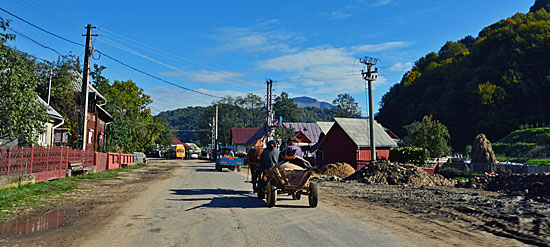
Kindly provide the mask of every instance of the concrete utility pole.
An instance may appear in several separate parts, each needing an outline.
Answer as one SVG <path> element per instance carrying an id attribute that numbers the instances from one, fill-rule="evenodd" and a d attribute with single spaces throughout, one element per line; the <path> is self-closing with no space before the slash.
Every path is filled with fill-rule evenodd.
<path id="1" fill-rule="evenodd" d="M 215 113 L 215 146 L 214 151 L 215 149 L 215 161 L 217 162 L 218 144 L 218 112 L 218 107 L 216 104 Z"/>
<path id="2" fill-rule="evenodd" d="M 86 35 L 86 41 L 84 62 L 83 77 L 82 81 L 81 98 L 81 105 L 80 120 L 81 122 L 79 126 L 79 138 L 78 145 L 82 150 L 86 150 L 87 134 L 87 124 L 88 102 L 88 92 L 89 78 L 90 62 L 90 58 L 92 54 L 91 41 L 92 36 L 97 36 L 97 34 L 92 34 L 92 29 L 94 28 L 91 23 L 86 26 L 87 31 Z"/>
<path id="3" fill-rule="evenodd" d="M 375 145 L 374 126 L 373 98 L 372 93 L 372 81 L 375 81 L 377 78 L 378 68 L 375 68 L 373 72 L 372 67 L 377 64 L 377 59 L 369 57 L 365 57 L 361 59 L 360 58 L 360 62 L 367 66 L 367 71 L 362 70 L 361 73 L 366 85 L 365 85 L 368 89 L 367 95 L 368 100 L 369 116 L 370 140 L 371 156 L 371 162 L 376 160 L 376 149 Z"/>
<path id="4" fill-rule="evenodd" d="M 265 130 L 266 132 L 266 137 L 265 139 L 266 143 L 271 140 L 273 139 L 272 132 L 273 115 L 272 100 L 272 91 L 273 81 L 270 79 L 266 81 L 267 86 L 266 103 L 266 109 L 267 114 Z"/>

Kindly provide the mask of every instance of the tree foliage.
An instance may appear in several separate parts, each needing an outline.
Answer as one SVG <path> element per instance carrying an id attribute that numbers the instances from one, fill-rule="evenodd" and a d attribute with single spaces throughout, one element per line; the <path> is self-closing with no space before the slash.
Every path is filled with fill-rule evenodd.
<path id="1" fill-rule="evenodd" d="M 537 0 L 530 13 L 524 14 L 519 13 L 510 18 L 502 20 L 483 29 L 476 38 L 468 36 L 458 41 L 449 41 L 437 53 L 432 52 L 416 61 L 413 67 L 403 77 L 400 83 L 394 85 L 382 98 L 377 119 L 380 123 L 394 131 L 399 135 L 403 135 L 407 132 L 404 127 L 426 115 L 432 115 L 448 126 L 452 139 L 452 146 L 458 150 L 463 150 L 474 138 L 479 133 L 486 133 L 488 137 L 494 141 L 499 139 L 523 124 L 550 123 L 550 97 L 550 63 L 546 62 L 550 54 L 550 5 L 548 0 Z"/>
<path id="2" fill-rule="evenodd" d="M 424 116 L 421 122 L 415 122 L 405 127 L 407 130 L 407 134 L 404 140 L 404 145 L 411 147 L 417 147 L 422 148 L 428 151 L 432 158 L 440 157 L 449 153 L 450 151 L 448 144 L 450 137 L 449 133 L 446 127 L 438 121 L 432 119 L 432 116 Z"/>
<path id="3" fill-rule="evenodd" d="M 361 111 L 359 105 L 356 101 L 350 94 L 346 93 L 342 94 L 339 94 L 336 99 L 334 99 L 332 103 L 335 106 L 332 110 L 332 115 L 335 117 L 353 118 L 357 118 L 361 117 Z"/>
<path id="4" fill-rule="evenodd" d="M 36 89 L 39 83 L 38 79 L 34 71 L 34 60 L 26 55 L 6 45 L 9 40 L 15 40 L 15 36 L 2 32 L 0 35 L 0 132 L 0 138 L 19 139 L 25 142 L 32 143 L 36 142 L 37 134 L 43 132 L 45 123 L 49 121 L 46 107 L 37 100 L 38 95 Z M 0 27 L 4 32 L 9 24 L 4 19 L 0 17 Z"/>
<path id="5" fill-rule="evenodd" d="M 273 108 L 276 117 L 281 116 L 285 122 L 295 122 L 299 121 L 298 116 L 298 107 L 296 103 L 289 97 L 288 93 L 283 91 L 280 95 L 275 97 Z"/>

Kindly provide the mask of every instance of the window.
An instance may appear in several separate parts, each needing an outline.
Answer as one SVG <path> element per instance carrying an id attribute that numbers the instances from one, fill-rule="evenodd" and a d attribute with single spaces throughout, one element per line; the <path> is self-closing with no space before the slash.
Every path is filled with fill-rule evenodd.
<path id="1" fill-rule="evenodd" d="M 88 144 L 92 144 L 93 130 L 94 129 L 89 129 L 88 138 Z"/>

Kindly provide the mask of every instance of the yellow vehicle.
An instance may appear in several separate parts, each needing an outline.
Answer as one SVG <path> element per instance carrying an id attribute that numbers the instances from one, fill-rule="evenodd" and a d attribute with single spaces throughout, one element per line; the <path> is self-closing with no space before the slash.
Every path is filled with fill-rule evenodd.
<path id="1" fill-rule="evenodd" d="M 184 159 L 186 155 L 186 149 L 184 145 L 178 144 L 176 145 L 172 145 L 169 150 L 169 154 L 167 157 L 167 158 L 172 159 L 177 159 L 179 158 Z"/>

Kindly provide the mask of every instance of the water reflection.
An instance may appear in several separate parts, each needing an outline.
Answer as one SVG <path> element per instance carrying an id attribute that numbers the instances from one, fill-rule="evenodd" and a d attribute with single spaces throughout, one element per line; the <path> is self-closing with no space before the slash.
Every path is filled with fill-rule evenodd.
<path id="1" fill-rule="evenodd" d="M 0 236 L 11 236 L 26 235 L 35 233 L 59 228 L 63 226 L 65 221 L 69 218 L 69 213 L 73 210 L 67 209 L 57 209 L 43 214 L 39 214 L 29 215 L 16 220 L 9 221 L 0 225 Z"/>

